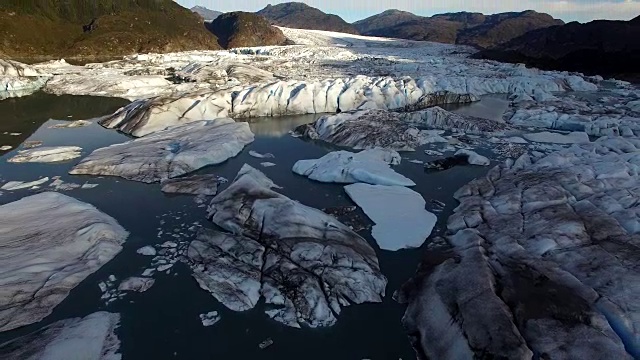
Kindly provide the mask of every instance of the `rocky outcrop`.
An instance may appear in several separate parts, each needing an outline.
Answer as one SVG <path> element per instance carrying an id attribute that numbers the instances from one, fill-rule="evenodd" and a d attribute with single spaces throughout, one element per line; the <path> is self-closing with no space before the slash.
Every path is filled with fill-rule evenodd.
<path id="1" fill-rule="evenodd" d="M 3 230 L 0 235 L 0 332 L 37 322 L 51 313 L 54 307 L 64 300 L 72 289 L 88 276 L 93 273 L 119 253 L 128 234 L 114 219 L 90 205 L 61 194 L 52 192 L 45 192 L 0 206 L 0 226 Z"/>
<path id="2" fill-rule="evenodd" d="M 215 19 L 219 16 L 223 14 L 223 13 L 218 11 L 212 10 L 202 6 L 195 6 L 191 8 L 192 12 L 196 13 L 202 17 L 205 21 L 211 21 Z"/>
<path id="3" fill-rule="evenodd" d="M 550 15 L 533 11 L 527 11 L 516 13 L 502 13 L 491 15 L 464 12 L 440 14 L 429 17 L 422 17 L 406 12 L 395 10 L 390 10 L 354 23 L 356 27 L 363 35 L 380 36 L 406 39 L 460 44 L 486 48 L 501 44 L 533 30 L 564 24 L 561 20 L 554 19 Z"/>
<path id="4" fill-rule="evenodd" d="M 542 358 L 632 359 L 640 356 L 640 307 L 635 299 L 640 295 L 638 263 L 640 259 L 639 181 L 640 143 L 637 139 L 609 138 L 604 137 L 593 143 L 579 145 L 545 156 L 531 157 L 526 155 L 491 170 L 486 177 L 474 181 L 455 192 L 460 204 L 448 221 L 450 258 L 440 256 L 434 251 L 428 251 L 418 275 L 397 294 L 399 301 L 409 303 L 403 322 L 420 357 L 447 359 L 465 357 L 528 359 L 534 354 Z"/>
<path id="5" fill-rule="evenodd" d="M 217 37 L 219 45 L 226 49 L 245 47 L 265 46 L 276 45 L 283 45 L 287 40 L 281 30 L 271 25 L 267 20 L 260 16 L 252 13 L 242 12 L 233 12 L 220 15 L 215 20 L 205 23 L 206 28 Z"/>
<path id="6" fill-rule="evenodd" d="M 236 122 L 232 119 L 226 118 L 220 118 L 209 121 L 198 121 L 179 126 L 170 127 L 139 139 L 98 149 L 85 158 L 68 173 L 73 174 L 100 175 L 120 176 L 126 179 L 148 183 L 159 182 L 184 175 L 209 165 L 219 164 L 236 155 L 248 144 L 254 141 L 254 136 L 246 122 Z"/>
<path id="7" fill-rule="evenodd" d="M 274 24 L 280 26 L 301 29 L 323 30 L 354 34 L 359 34 L 354 26 L 348 23 L 338 16 L 331 14 L 327 14 L 318 9 L 299 2 L 290 2 L 274 5 L 268 5 L 256 13 L 271 21 Z"/>
<path id="8" fill-rule="evenodd" d="M 519 62 L 544 69 L 552 69 L 574 71 L 579 71 L 584 73 L 611 76 L 626 77 L 637 80 L 640 73 L 637 65 L 640 61 L 640 43 L 636 40 L 640 35 L 640 21 L 609 21 L 599 20 L 583 24 L 574 22 L 561 26 L 551 27 L 534 31 L 513 39 L 506 43 L 476 54 L 477 58 L 490 59 L 506 62 Z"/>
<path id="9" fill-rule="evenodd" d="M 225 306 L 238 312 L 253 308 L 262 296 L 268 304 L 276 306 L 265 311 L 271 318 L 288 326 L 297 327 L 304 325 L 312 327 L 331 326 L 336 322 L 343 306 L 368 302 L 381 302 L 385 292 L 386 279 L 380 272 L 378 261 L 374 251 L 365 240 L 329 215 L 290 199 L 272 190 L 274 185 L 264 174 L 245 165 L 231 185 L 213 199 L 208 209 L 209 220 L 230 233 L 204 229 L 190 245 L 187 254 L 193 270 L 193 275 L 203 289 L 208 291 Z"/>

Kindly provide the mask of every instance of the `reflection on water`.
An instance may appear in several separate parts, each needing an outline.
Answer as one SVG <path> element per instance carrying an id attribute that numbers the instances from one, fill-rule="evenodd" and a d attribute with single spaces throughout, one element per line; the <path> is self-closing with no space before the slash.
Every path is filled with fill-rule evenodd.
<path id="1" fill-rule="evenodd" d="M 264 118 L 248 119 L 251 130 L 256 136 L 273 137 L 280 137 L 287 134 L 292 130 L 301 125 L 313 122 L 325 114 L 305 114 L 307 115 L 287 116 L 283 116 L 275 118 Z"/>
<path id="2" fill-rule="evenodd" d="M 65 193 L 91 204 L 118 220 L 131 234 L 120 254 L 80 284 L 43 322 L 0 334 L 0 343 L 35 330 L 55 321 L 71 317 L 85 316 L 99 310 L 122 313 L 122 321 L 117 333 L 120 338 L 123 359 L 293 359 L 412 359 L 415 355 L 400 322 L 405 307 L 392 300 L 392 294 L 414 273 L 422 253 L 421 248 L 392 252 L 379 250 L 368 229 L 359 232 L 377 252 L 382 272 L 389 278 L 384 303 L 356 305 L 343 308 L 336 326 L 320 329 L 292 329 L 271 320 L 264 314 L 264 303 L 247 312 L 234 312 L 226 309 L 209 294 L 198 286 L 185 265 L 178 263 L 171 275 L 157 274 L 155 284 L 147 293 L 131 295 L 108 306 L 103 305 L 97 284 L 113 274 L 119 279 L 140 274 L 150 263 L 150 258 L 135 254 L 137 249 L 145 245 L 158 244 L 171 239 L 157 235 L 160 227 L 167 233 L 182 225 L 198 222 L 207 227 L 214 227 L 205 218 L 205 209 L 198 207 L 191 196 L 164 195 L 157 184 L 143 184 L 110 177 L 69 176 L 67 172 L 79 159 L 57 164 L 9 164 L 6 160 L 16 152 L 12 151 L 0 157 L 0 177 L 4 180 L 31 180 L 44 176 L 61 176 L 65 182 L 82 183 L 86 181 L 99 184 L 98 188 L 70 191 Z M 346 195 L 341 185 L 319 183 L 291 173 L 292 166 L 299 159 L 318 158 L 335 148 L 326 144 L 322 146 L 286 134 L 300 124 L 313 121 L 318 115 L 308 116 L 256 119 L 250 122 L 257 139 L 234 158 L 222 164 L 201 169 L 198 173 L 211 173 L 232 179 L 243 164 L 247 163 L 261 170 L 283 188 L 280 192 L 302 203 L 319 209 L 353 204 Z M 42 122 L 49 118 L 86 118 L 111 112 L 120 103 L 98 98 L 58 97 L 39 94 L 36 99 L 26 98 L 18 99 L 4 113 L 13 112 L 14 126 L 34 129 L 43 124 L 28 140 L 42 140 L 47 145 L 77 145 L 83 147 L 83 157 L 96 148 L 129 140 L 126 136 L 93 124 L 84 128 L 66 129 L 50 129 L 60 121 Z M 434 236 L 444 231 L 447 218 L 457 204 L 451 196 L 459 187 L 488 170 L 483 167 L 461 166 L 435 173 L 425 173 L 422 166 L 411 163 L 407 159 L 427 161 L 433 158 L 420 151 L 404 153 L 405 161 L 395 169 L 418 184 L 413 188 L 426 198 L 428 211 L 437 208 L 430 200 L 443 201 L 447 206 L 440 214 Z M 262 168 L 259 163 L 264 161 L 247 155 L 250 150 L 275 154 L 276 167 Z M 202 327 L 198 314 L 217 310 L 223 319 L 212 327 Z M 4 193 L 0 198 L 1 205 L 33 193 L 27 190 Z M 268 338 L 272 338 L 275 344 L 261 351 L 257 345 Z M 160 216 L 170 213 L 165 224 L 160 226 Z M 358 209 L 357 214 L 368 223 L 363 212 Z M 20 124 L 19 119 L 25 119 L 28 125 Z"/>
<path id="3" fill-rule="evenodd" d="M 29 96 L 17 98 L 10 98 L 0 101 L 0 146 L 8 145 L 14 147 L 18 146 L 45 122 L 50 119 L 71 120 L 86 119 L 110 113 L 129 103 L 126 99 L 114 98 L 64 95 L 58 96 L 42 92 L 38 92 Z M 0 150 L 0 154 L 6 153 Z M 21 135 L 11 135 L 12 133 Z"/>
<path id="4" fill-rule="evenodd" d="M 508 108 L 509 104 L 507 95 L 495 94 L 481 96 L 480 101 L 469 104 L 448 104 L 440 106 L 446 110 L 463 115 L 479 117 L 480 118 L 498 121 L 503 121 L 502 116 Z"/>

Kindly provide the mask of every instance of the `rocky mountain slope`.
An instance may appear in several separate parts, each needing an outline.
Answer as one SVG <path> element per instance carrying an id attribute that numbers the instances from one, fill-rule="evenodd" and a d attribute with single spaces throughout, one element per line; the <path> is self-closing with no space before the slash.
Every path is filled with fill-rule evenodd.
<path id="1" fill-rule="evenodd" d="M 465 12 L 440 14 L 429 17 L 422 17 L 411 13 L 395 10 L 390 10 L 359 21 L 353 24 L 359 32 L 365 35 L 390 37 L 414 40 L 431 41 L 469 45 L 484 48 L 491 47 L 508 41 L 530 31 L 551 26 L 564 24 L 561 20 L 554 19 L 551 15 L 531 11 L 503 13 L 491 15 Z"/>
<path id="2" fill-rule="evenodd" d="M 90 3 L 85 0 L 3 0 L 0 4 L 0 56 L 27 59 L 86 57 L 98 57 L 117 56 L 141 52 L 165 52 L 201 49 L 219 49 L 217 41 L 202 25 L 200 17 L 171 0 L 95 0 Z"/>
<path id="3" fill-rule="evenodd" d="M 196 6 L 191 8 L 191 11 L 198 14 L 205 20 L 213 20 L 222 14 L 224 14 L 222 12 L 211 10 L 205 7 L 201 6 Z"/>
<path id="4" fill-rule="evenodd" d="M 584 24 L 574 22 L 561 26 L 551 27 L 530 32 L 512 40 L 500 46 L 478 53 L 476 57 L 496 60 L 506 62 L 522 62 L 529 65 L 545 69 L 556 69 L 582 72 L 591 74 L 612 75 L 636 80 L 640 79 L 640 71 L 638 67 L 640 60 L 640 16 L 630 21 L 594 21 Z"/>
<path id="5" fill-rule="evenodd" d="M 271 25 L 267 19 L 253 13 L 241 12 L 224 13 L 211 22 L 205 23 L 206 28 L 217 37 L 219 45 L 224 48 L 250 47 L 255 46 L 284 45 L 287 40 L 281 30 Z"/>
<path id="6" fill-rule="evenodd" d="M 276 6 L 268 5 L 256 13 L 270 20 L 275 25 L 293 28 L 323 30 L 348 33 L 353 34 L 359 34 L 354 26 L 348 23 L 338 16 L 331 14 L 327 14 L 318 9 L 299 2 L 291 2 L 274 5 Z"/>

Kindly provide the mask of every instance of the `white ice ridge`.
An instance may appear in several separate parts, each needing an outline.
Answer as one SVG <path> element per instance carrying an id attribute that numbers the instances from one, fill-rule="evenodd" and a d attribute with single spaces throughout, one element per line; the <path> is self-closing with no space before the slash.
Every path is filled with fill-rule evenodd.
<path id="1" fill-rule="evenodd" d="M 181 176 L 206 166 L 221 163 L 241 152 L 243 148 L 254 140 L 254 136 L 246 122 L 236 122 L 232 119 L 221 118 L 210 121 L 200 121 L 169 128 L 145 137 L 95 150 L 68 173 L 73 174 L 106 175 L 120 176 L 126 179 L 149 183 L 158 182 Z"/>
<path id="2" fill-rule="evenodd" d="M 410 189 L 400 186 L 385 186 L 364 184 L 360 183 L 345 186 L 345 191 L 349 196 L 365 213 L 375 224 L 372 230 L 372 235 L 381 249 L 393 251 L 408 248 L 419 248 L 429 236 L 437 221 L 437 217 L 425 209 L 425 202 L 420 194 Z"/>
<path id="3" fill-rule="evenodd" d="M 120 342 L 114 331 L 119 325 L 120 315 L 106 312 L 97 312 L 82 318 L 74 318 L 57 321 L 41 329 L 0 345 L 0 358 L 10 360 L 28 359 L 33 360 L 69 360 L 73 359 L 84 360 L 121 360 L 121 354 L 119 354 Z"/>
<path id="4" fill-rule="evenodd" d="M 11 97 L 15 97 L 29 95 L 44 86 L 50 76 L 31 66 L 17 62 L 18 61 L 0 59 L 0 99 Z"/>
<path id="5" fill-rule="evenodd" d="M 45 192 L 0 206 L 0 281 L 0 331 L 5 331 L 40 321 L 52 311 L 54 307 L 62 301 L 75 286 L 119 253 L 128 234 L 114 219 L 90 205 L 59 193 Z"/>
<path id="6" fill-rule="evenodd" d="M 398 165 L 402 159 L 396 151 L 378 148 L 374 148 L 356 153 L 345 151 L 337 151 L 329 153 L 319 159 L 307 160 L 300 160 L 295 163 L 292 170 L 294 173 L 308 177 L 313 180 L 321 182 L 350 183 L 357 183 L 359 182 L 371 184 L 406 186 L 413 186 L 416 184 L 411 180 L 393 170 L 389 165 Z"/>

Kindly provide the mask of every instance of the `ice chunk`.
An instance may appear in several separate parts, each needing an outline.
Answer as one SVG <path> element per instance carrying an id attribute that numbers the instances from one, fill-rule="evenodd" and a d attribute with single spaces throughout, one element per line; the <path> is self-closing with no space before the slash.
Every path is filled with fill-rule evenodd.
<path id="1" fill-rule="evenodd" d="M 391 169 L 390 164 L 399 164 L 401 157 L 396 151 L 377 148 L 376 149 L 364 150 L 358 153 L 354 153 L 346 151 L 340 151 L 332 152 L 319 159 L 313 160 L 300 160 L 294 164 L 292 171 L 297 174 L 309 177 L 310 179 L 322 182 L 351 183 L 362 182 L 372 184 L 388 185 L 411 186 L 415 186 L 414 182 Z"/>
<path id="2" fill-rule="evenodd" d="M 20 150 L 17 155 L 7 160 L 14 163 L 33 162 L 45 163 L 50 162 L 58 162 L 73 159 L 81 156 L 82 148 L 75 146 L 61 146 L 57 147 L 39 147 L 34 149 Z"/>
<path id="3" fill-rule="evenodd" d="M 145 246 L 137 250 L 137 253 L 141 255 L 148 256 L 154 256 L 156 255 L 156 251 L 154 247 L 150 246 Z"/>
<path id="4" fill-rule="evenodd" d="M 2 145 L 4 146 L 0 146 L 0 151 L 7 151 L 12 149 L 14 147 L 7 145 Z"/>
<path id="5" fill-rule="evenodd" d="M 541 132 L 539 133 L 532 133 L 523 135 L 527 140 L 537 142 L 550 143 L 567 144 L 586 143 L 590 141 L 588 135 L 584 132 L 573 132 L 566 135 L 561 134 L 552 132 Z"/>
<path id="6" fill-rule="evenodd" d="M 262 159 L 269 158 L 275 158 L 275 156 L 273 154 L 269 153 L 262 154 L 252 150 L 250 152 L 249 150 L 249 155 L 253 157 Z"/>
<path id="7" fill-rule="evenodd" d="M 97 312 L 82 318 L 75 318 L 58 321 L 34 332 L 20 337 L 0 345 L 0 358 L 7 359 L 30 359 L 53 360 L 72 359 L 95 360 L 118 360 L 122 358 L 119 352 L 120 342 L 115 333 L 115 329 L 119 326 L 120 315 L 106 312 Z"/>
<path id="8" fill-rule="evenodd" d="M 32 188 L 32 187 L 41 185 L 49 181 L 50 180 L 47 176 L 43 178 L 30 182 L 16 181 L 10 181 L 6 183 L 0 188 L 1 190 L 12 191 L 21 189 Z"/>
<path id="9" fill-rule="evenodd" d="M 199 316 L 201 320 L 203 326 L 208 327 L 213 325 L 220 321 L 221 317 L 217 311 L 208 312 L 208 313 L 200 314 Z"/>
<path id="10" fill-rule="evenodd" d="M 59 304 L 78 283 L 97 270 L 121 251 L 122 245 L 128 234 L 115 220 L 90 205 L 58 193 L 45 192 L 0 206 L 0 254 L 0 278 L 3 285 L 0 289 L 0 331 L 5 331 L 42 320 L 46 316 Z"/>
<path id="11" fill-rule="evenodd" d="M 465 149 L 460 149 L 453 155 L 456 156 L 460 156 L 464 155 L 468 157 L 467 159 L 468 163 L 473 165 L 488 166 L 490 165 L 490 160 L 486 157 L 480 155 L 473 151 Z"/>
<path id="12" fill-rule="evenodd" d="M 121 282 L 117 289 L 120 291 L 127 291 L 144 292 L 153 286 L 155 280 L 151 278 L 134 277 L 130 277 Z"/>
<path id="13" fill-rule="evenodd" d="M 210 121 L 201 121 L 171 128 L 131 141 L 122 144 L 118 144 L 96 150 L 71 170 L 69 174 L 111 175 L 118 176 L 131 180 L 149 183 L 158 182 L 183 175 L 209 165 L 219 164 L 236 155 L 248 144 L 253 141 L 254 137 L 247 123 L 235 121 L 231 119 L 218 119 Z"/>
<path id="14" fill-rule="evenodd" d="M 372 230 L 372 235 L 381 249 L 394 251 L 406 248 L 416 248 L 421 246 L 431 233 L 437 220 L 435 215 L 425 210 L 425 202 L 420 194 L 410 189 L 400 186 L 386 186 L 363 184 L 353 184 L 344 187 L 349 196 L 367 215 L 376 224 Z"/>
<path id="15" fill-rule="evenodd" d="M 260 163 L 261 166 L 266 167 L 271 167 L 276 166 L 276 164 L 271 162 L 264 162 Z"/>

